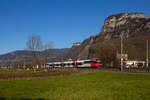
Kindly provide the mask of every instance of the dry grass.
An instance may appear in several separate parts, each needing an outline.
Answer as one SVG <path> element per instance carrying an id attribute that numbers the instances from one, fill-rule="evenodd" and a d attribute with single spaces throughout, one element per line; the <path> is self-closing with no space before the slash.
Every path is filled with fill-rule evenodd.
<path id="1" fill-rule="evenodd" d="M 0 71 L 0 80 L 28 80 L 36 78 L 43 78 L 52 77 L 63 76 L 78 75 L 89 73 L 93 72 L 94 71 L 98 71 L 96 70 L 87 69 L 89 70 L 85 69 L 86 70 L 75 69 L 54 69 L 56 70 L 44 71 L 43 70 L 37 71 L 28 71 L 24 70 L 23 72 L 23 70 L 19 71 L 17 70 L 13 71 L 11 70 L 7 71 L 9 70 L 5 71 Z"/>

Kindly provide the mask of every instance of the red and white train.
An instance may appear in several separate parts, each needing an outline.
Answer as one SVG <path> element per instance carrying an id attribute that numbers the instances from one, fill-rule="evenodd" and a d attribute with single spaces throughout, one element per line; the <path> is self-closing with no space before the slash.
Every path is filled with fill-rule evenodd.
<path id="1" fill-rule="evenodd" d="M 59 62 L 54 62 L 48 63 L 46 64 L 46 68 L 64 68 L 62 67 L 71 68 L 75 67 L 78 68 L 86 68 L 90 67 L 88 68 L 93 67 L 99 67 L 103 65 L 99 63 L 101 62 L 98 60 L 75 60 L 77 61 L 73 61 Z"/>

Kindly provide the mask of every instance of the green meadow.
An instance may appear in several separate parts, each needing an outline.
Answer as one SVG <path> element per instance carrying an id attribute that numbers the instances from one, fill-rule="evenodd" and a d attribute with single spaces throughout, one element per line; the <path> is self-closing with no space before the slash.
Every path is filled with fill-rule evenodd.
<path id="1" fill-rule="evenodd" d="M 0 83 L 0 99 L 3 100 L 150 100 L 150 74 L 131 73 L 127 73 L 107 72 L 94 72 L 88 74 L 72 76 L 66 76 L 46 78 L 37 79 L 25 80 L 1 80 Z"/>

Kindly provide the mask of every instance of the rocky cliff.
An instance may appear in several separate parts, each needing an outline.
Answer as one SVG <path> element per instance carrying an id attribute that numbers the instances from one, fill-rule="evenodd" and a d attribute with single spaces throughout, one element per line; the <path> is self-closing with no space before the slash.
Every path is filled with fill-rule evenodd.
<path id="1" fill-rule="evenodd" d="M 127 38 L 130 36 L 134 36 L 138 34 L 145 33 L 146 33 L 150 32 L 150 18 L 145 15 L 146 14 L 140 13 L 123 13 L 125 14 L 120 14 L 109 16 L 105 21 L 103 28 L 102 27 L 100 34 L 98 35 L 102 37 L 106 40 L 108 40 L 112 38 L 117 38 L 121 35 L 122 35 Z"/>

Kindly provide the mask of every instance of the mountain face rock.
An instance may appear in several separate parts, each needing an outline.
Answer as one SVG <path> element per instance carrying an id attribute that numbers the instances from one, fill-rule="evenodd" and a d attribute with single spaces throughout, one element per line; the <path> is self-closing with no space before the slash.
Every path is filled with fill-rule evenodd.
<path id="1" fill-rule="evenodd" d="M 94 37 L 90 37 L 87 42 L 89 44 L 86 44 L 86 41 L 84 41 L 86 45 L 83 46 L 85 47 L 80 50 L 80 54 L 78 55 L 78 59 L 87 59 L 89 55 L 89 50 L 94 41 Z M 83 45 L 83 44 L 82 43 L 82 45 Z"/>
<path id="2" fill-rule="evenodd" d="M 99 42 L 109 41 L 114 39 L 119 40 L 120 38 L 121 35 L 122 37 L 127 39 L 128 38 L 144 36 L 150 35 L 150 18 L 144 14 L 142 13 L 120 13 L 122 14 L 118 14 L 107 17 L 102 28 L 100 32 L 97 36 L 91 37 L 83 41 L 83 42 L 80 47 L 79 53 L 76 57 L 78 58 L 76 59 L 88 59 L 90 54 L 90 47 L 94 44 L 98 43 Z"/>
<path id="3" fill-rule="evenodd" d="M 146 14 L 140 13 L 125 13 L 123 14 L 119 14 L 110 16 L 106 19 L 103 27 L 99 35 L 100 36 L 104 38 L 106 40 L 108 40 L 112 38 L 117 38 L 121 36 L 119 35 L 122 35 L 127 38 L 130 36 L 135 35 L 137 35 L 137 33 L 144 33 L 142 32 L 146 33 L 150 32 L 150 18 L 145 15 Z"/>

